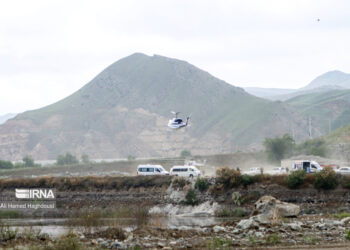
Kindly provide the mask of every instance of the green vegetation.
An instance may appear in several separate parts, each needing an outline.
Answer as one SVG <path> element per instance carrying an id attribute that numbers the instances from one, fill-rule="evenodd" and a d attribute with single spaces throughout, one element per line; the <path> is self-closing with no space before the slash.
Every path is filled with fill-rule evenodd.
<path id="1" fill-rule="evenodd" d="M 80 242 L 78 237 L 75 233 L 71 232 L 70 232 L 63 236 L 61 236 L 57 241 L 56 240 L 52 246 L 49 245 L 42 248 L 44 250 L 81 250 L 85 249 L 85 248 L 81 242 Z"/>
<path id="2" fill-rule="evenodd" d="M 288 134 L 286 134 L 282 137 L 269 138 L 265 138 L 264 144 L 266 152 L 270 161 L 273 162 L 280 164 L 281 160 L 286 157 L 292 155 L 294 147 L 295 147 L 295 142 L 293 138 Z"/>
<path id="3" fill-rule="evenodd" d="M 230 239 L 226 238 L 219 238 L 217 237 L 212 239 L 207 242 L 207 249 L 230 249 L 232 247 L 233 243 L 234 242 Z"/>
<path id="4" fill-rule="evenodd" d="M 132 155 L 128 155 L 127 159 L 128 161 L 132 161 L 136 160 L 136 157 Z"/>
<path id="5" fill-rule="evenodd" d="M 307 140 L 299 145 L 298 145 L 296 151 L 297 149 L 298 154 L 312 155 L 324 157 L 327 155 L 328 151 L 326 144 L 326 141 L 323 139 L 318 138 L 316 139 L 311 139 Z"/>
<path id="6" fill-rule="evenodd" d="M 316 245 L 320 240 L 321 239 L 313 235 L 306 235 L 304 236 L 303 237 L 303 241 L 307 244 Z"/>
<path id="7" fill-rule="evenodd" d="M 0 242 L 4 242 L 9 241 L 15 239 L 16 236 L 18 232 L 18 229 L 12 230 L 9 226 L 5 225 L 0 225 Z"/>
<path id="8" fill-rule="evenodd" d="M 346 230 L 345 233 L 345 239 L 350 240 L 350 230 Z"/>
<path id="9" fill-rule="evenodd" d="M 89 156 L 87 154 L 83 154 L 81 157 L 81 162 L 84 164 L 89 164 L 90 162 Z"/>
<path id="10" fill-rule="evenodd" d="M 14 167 L 13 163 L 10 161 L 8 161 L 0 160 L 0 169 L 10 169 Z"/>
<path id="11" fill-rule="evenodd" d="M 306 172 L 303 170 L 298 170 L 291 173 L 287 176 L 285 181 L 286 181 L 287 186 L 292 189 L 294 188 L 298 188 L 300 186 L 304 183 L 305 175 L 306 177 Z"/>
<path id="12" fill-rule="evenodd" d="M 252 184 L 259 181 L 256 180 L 261 176 L 259 175 L 254 175 L 254 176 L 243 174 L 241 177 L 241 183 L 244 187 L 248 187 L 247 186 Z"/>
<path id="13" fill-rule="evenodd" d="M 348 212 L 343 212 L 341 213 L 335 213 L 333 216 L 338 219 L 342 219 L 348 217 L 350 217 L 350 213 Z"/>
<path id="14" fill-rule="evenodd" d="M 22 160 L 24 164 L 24 167 L 34 167 L 35 165 L 34 160 L 31 156 L 28 155 L 24 157 L 23 158 Z"/>
<path id="15" fill-rule="evenodd" d="M 75 157 L 77 156 L 72 155 L 72 154 L 68 152 L 64 155 L 58 155 L 57 157 L 56 164 L 59 165 L 69 165 L 78 164 L 79 162 L 77 158 Z"/>
<path id="16" fill-rule="evenodd" d="M 181 157 L 183 158 L 190 157 L 191 156 L 191 152 L 188 150 L 182 150 L 180 154 Z"/>
<path id="17" fill-rule="evenodd" d="M 184 200 L 183 204 L 188 205 L 195 206 L 193 205 L 198 205 L 199 203 L 199 201 L 196 196 L 195 191 L 196 190 L 190 189 L 187 193 L 185 197 L 185 202 Z"/>
<path id="18" fill-rule="evenodd" d="M 316 189 L 326 189 L 324 190 L 332 189 L 336 188 L 338 184 L 337 176 L 333 169 L 329 167 L 326 167 L 319 172 L 315 173 L 315 177 L 314 186 Z"/>
<path id="19" fill-rule="evenodd" d="M 275 245 L 281 243 L 281 241 L 280 236 L 276 233 L 275 233 L 265 236 L 264 240 L 266 244 L 271 245 Z"/>
<path id="20" fill-rule="evenodd" d="M 222 208 L 221 210 L 217 211 L 215 215 L 218 217 L 236 217 L 241 218 L 247 215 L 247 212 L 240 208 Z"/>
<path id="21" fill-rule="evenodd" d="M 18 218 L 22 217 L 22 213 L 21 215 L 18 211 L 12 210 L 0 210 L 0 219 L 9 218 Z"/>
<path id="22" fill-rule="evenodd" d="M 196 182 L 195 183 L 195 188 L 202 192 L 204 192 L 208 190 L 210 184 L 209 183 L 207 179 L 203 178 L 199 178 L 201 177 L 197 178 Z"/>
<path id="23" fill-rule="evenodd" d="M 333 90 L 302 95 L 290 99 L 286 102 L 291 105 L 297 109 L 300 113 L 306 116 L 311 116 L 313 124 L 317 124 L 320 129 L 322 133 L 329 133 L 330 129 L 334 130 L 350 124 L 350 90 L 346 89 L 342 90 Z M 339 105 L 340 102 L 343 105 Z"/>
<path id="24" fill-rule="evenodd" d="M 187 185 L 190 184 L 189 180 L 187 178 L 181 177 L 176 176 L 176 178 L 175 176 L 172 180 L 172 184 L 173 188 L 182 188 Z"/>

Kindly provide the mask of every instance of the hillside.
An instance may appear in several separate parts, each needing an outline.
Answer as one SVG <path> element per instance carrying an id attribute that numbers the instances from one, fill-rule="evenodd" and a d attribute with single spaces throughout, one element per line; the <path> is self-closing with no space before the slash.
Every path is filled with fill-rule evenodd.
<path id="1" fill-rule="evenodd" d="M 277 100 L 281 101 L 285 101 L 298 96 L 309 94 L 320 93 L 335 90 L 341 90 L 350 88 L 350 74 L 347 74 L 340 71 L 331 71 L 323 74 L 317 77 L 304 87 L 303 88 L 295 89 L 268 88 L 260 88 L 250 87 L 244 89 L 250 94 L 270 100 L 276 101 Z"/>
<path id="2" fill-rule="evenodd" d="M 330 144 L 339 144 L 343 143 L 350 144 L 350 125 L 339 128 L 325 137 L 326 141 Z"/>
<path id="3" fill-rule="evenodd" d="M 0 125 L 4 123 L 8 120 L 16 116 L 16 114 L 12 113 L 7 113 L 9 114 L 1 115 L 0 118 Z"/>
<path id="4" fill-rule="evenodd" d="M 238 149 L 257 147 L 266 136 L 274 136 L 293 131 L 297 139 L 306 138 L 306 120 L 287 105 L 279 102 L 272 102 L 252 96 L 240 88 L 235 87 L 186 62 L 161 56 L 152 56 L 136 53 L 112 64 L 82 88 L 68 97 L 56 103 L 37 110 L 29 111 L 18 115 L 13 119 L 0 126 L 0 158 L 11 159 L 20 159 L 26 154 L 31 154 L 37 159 L 55 159 L 58 154 L 69 151 L 79 155 L 85 153 L 94 158 L 115 158 L 133 155 L 140 157 L 155 156 L 177 156 L 184 149 L 188 149 L 195 154 L 206 154 L 232 152 Z M 181 111 L 183 116 L 191 114 L 191 127 L 176 131 L 169 131 L 166 126 L 171 110 Z"/>
<path id="5" fill-rule="evenodd" d="M 320 131 L 323 135 L 331 131 L 329 130 L 334 130 L 344 126 L 350 123 L 350 90 L 334 90 L 325 92 L 309 94 L 298 96 L 287 101 L 287 103 L 295 108 L 305 116 L 311 116 L 313 124 L 317 125 L 322 130 Z"/>
<path id="6" fill-rule="evenodd" d="M 250 94 L 254 95 L 255 96 L 263 98 L 270 99 L 270 97 L 282 95 L 287 95 L 295 92 L 297 90 L 295 89 L 288 89 L 274 88 L 270 88 L 252 87 L 245 87 L 244 90 Z"/>
<path id="7" fill-rule="evenodd" d="M 330 71 L 323 74 L 319 76 L 312 81 L 306 86 L 302 89 L 313 89 L 322 87 L 327 86 L 345 88 L 350 88 L 350 74 L 345 73 L 337 70 L 333 71 Z"/>

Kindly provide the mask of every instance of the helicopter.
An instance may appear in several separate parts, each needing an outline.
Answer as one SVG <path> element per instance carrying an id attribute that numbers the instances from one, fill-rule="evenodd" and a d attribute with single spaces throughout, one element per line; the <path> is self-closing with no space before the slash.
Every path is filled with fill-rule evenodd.
<path id="1" fill-rule="evenodd" d="M 178 115 L 180 112 L 171 111 L 171 113 L 175 115 L 175 117 L 169 120 L 168 125 L 169 128 L 174 129 L 178 129 L 188 126 L 189 121 L 190 117 L 189 115 L 186 119 L 186 121 L 181 120 L 183 119 L 178 118 Z"/>

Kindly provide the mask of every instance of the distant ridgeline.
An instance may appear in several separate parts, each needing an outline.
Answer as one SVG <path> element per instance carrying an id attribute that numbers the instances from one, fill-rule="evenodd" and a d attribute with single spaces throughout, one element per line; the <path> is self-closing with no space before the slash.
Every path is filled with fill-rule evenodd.
<path id="1" fill-rule="evenodd" d="M 93 158 L 120 158 L 132 155 L 138 157 L 179 156 L 181 151 L 188 150 L 193 154 L 208 154 L 233 152 L 237 150 L 260 148 L 265 137 L 274 137 L 289 133 L 298 141 L 308 138 L 308 109 L 300 106 L 294 102 L 287 103 L 271 101 L 250 95 L 241 88 L 235 87 L 184 61 L 160 56 L 152 56 L 136 53 L 113 63 L 78 91 L 66 98 L 43 108 L 22 113 L 0 126 L 0 159 L 17 160 L 28 154 L 33 156 L 36 160 L 45 159 L 55 159 L 59 154 L 70 152 L 78 156 L 86 154 Z M 191 126 L 177 131 L 169 131 L 166 124 L 171 116 L 170 110 L 180 111 L 182 117 L 191 114 Z M 321 135 L 325 127 L 314 122 L 313 127 L 316 135 Z"/>

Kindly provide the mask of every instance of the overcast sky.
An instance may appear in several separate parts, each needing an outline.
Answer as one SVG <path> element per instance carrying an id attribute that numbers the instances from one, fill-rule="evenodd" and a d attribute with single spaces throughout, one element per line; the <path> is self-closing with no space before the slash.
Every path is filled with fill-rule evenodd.
<path id="1" fill-rule="evenodd" d="M 0 115 L 11 112 L 20 112 L 41 107 L 59 100 L 79 89 L 107 66 L 119 59 L 135 52 L 142 52 L 149 55 L 157 54 L 185 60 L 236 86 L 249 86 L 291 88 L 296 88 L 304 86 L 317 76 L 327 71 L 336 69 L 350 73 L 350 1 L 294 0 L 225 1 L 185 0 L 146 0 L 135 1 L 131 0 L 71 1 L 62 0 L 56 1 L 19 1 L 1 1 L 0 10 Z"/>

